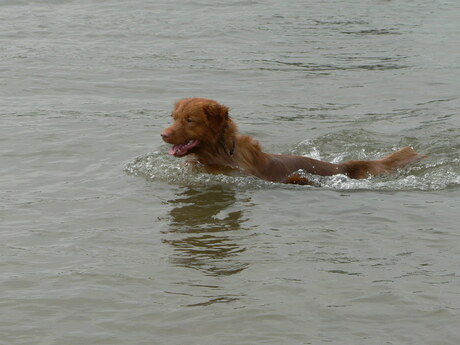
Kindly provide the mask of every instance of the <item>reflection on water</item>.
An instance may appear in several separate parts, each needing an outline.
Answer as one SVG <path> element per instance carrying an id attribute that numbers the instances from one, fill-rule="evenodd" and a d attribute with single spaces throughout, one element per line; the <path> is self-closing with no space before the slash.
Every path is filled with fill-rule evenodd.
<path id="1" fill-rule="evenodd" d="M 171 259 L 174 264 L 197 269 L 209 275 L 231 275 L 244 270 L 248 265 L 235 259 L 238 253 L 245 251 L 244 247 L 237 242 L 240 237 L 234 232 L 242 229 L 242 225 L 245 221 L 242 208 L 237 207 L 235 193 L 233 189 L 223 186 L 208 186 L 210 187 L 187 188 L 179 193 L 176 199 L 168 201 L 172 208 L 170 212 L 170 228 L 168 234 L 173 236 L 163 241 L 174 247 L 175 251 Z M 243 202 L 248 200 L 238 200 Z"/>

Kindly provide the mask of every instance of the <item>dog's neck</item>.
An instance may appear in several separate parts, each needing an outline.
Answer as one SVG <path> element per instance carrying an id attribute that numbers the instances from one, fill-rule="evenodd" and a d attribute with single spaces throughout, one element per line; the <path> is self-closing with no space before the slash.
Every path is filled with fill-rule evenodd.
<path id="1" fill-rule="evenodd" d="M 235 138 L 235 148 L 232 157 L 232 165 L 242 170 L 246 173 L 258 177 L 267 179 L 266 173 L 264 173 L 270 160 L 270 155 L 262 151 L 261 147 L 258 141 L 254 140 L 252 137 L 243 135 L 237 134 Z"/>
<path id="2" fill-rule="evenodd" d="M 280 156 L 263 152 L 259 142 L 255 140 L 250 136 L 239 134 L 233 121 L 230 119 L 223 128 L 218 138 L 214 143 L 210 143 L 202 146 L 204 149 L 197 151 L 195 155 L 198 161 L 205 165 L 217 167 L 237 169 L 242 171 L 247 174 L 263 179 L 271 181 L 282 182 L 292 173 L 301 167 L 294 166 Z"/>
<path id="3" fill-rule="evenodd" d="M 238 169 L 247 174 L 266 180 L 276 182 L 286 182 L 297 170 L 302 169 L 310 173 L 325 176 L 331 175 L 339 173 L 343 173 L 341 165 L 318 161 L 312 158 L 288 155 L 283 155 L 271 154 L 263 152 L 259 143 L 250 136 L 242 135 L 235 133 L 233 137 L 226 137 L 226 141 L 215 144 L 211 151 L 200 152 L 197 156 L 199 162 L 206 165 Z M 295 181 L 288 183 L 310 184 L 303 181 Z"/>
<path id="4" fill-rule="evenodd" d="M 259 142 L 248 136 L 236 133 L 232 138 L 227 137 L 225 142 L 221 142 L 215 145 L 212 151 L 202 152 L 196 156 L 200 162 L 207 165 L 227 167 L 240 170 L 247 174 L 266 180 L 281 182 L 293 171 L 289 171 L 288 167 L 274 155 L 263 152 Z"/>
<path id="5" fill-rule="evenodd" d="M 196 157 L 200 163 L 207 165 L 212 165 L 229 167 L 242 170 L 248 174 L 260 177 L 259 169 L 258 168 L 267 161 L 268 155 L 263 152 L 258 142 L 249 136 L 241 135 L 237 133 L 233 133 L 233 135 L 224 137 L 213 145 L 207 145 L 205 150 L 199 151 L 196 153 Z"/>

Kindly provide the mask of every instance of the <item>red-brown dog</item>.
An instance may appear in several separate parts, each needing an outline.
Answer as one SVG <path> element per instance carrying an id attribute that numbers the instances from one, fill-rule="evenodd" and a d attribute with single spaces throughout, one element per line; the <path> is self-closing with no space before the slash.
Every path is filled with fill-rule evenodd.
<path id="1" fill-rule="evenodd" d="M 336 164 L 321 161 L 306 157 L 290 155 L 271 154 L 263 152 L 258 142 L 249 136 L 239 134 L 236 125 L 229 116 L 227 107 L 212 100 L 197 98 L 189 98 L 178 101 L 175 105 L 172 115 L 174 123 L 160 134 L 164 141 L 173 145 L 168 154 L 178 157 L 194 154 L 197 161 L 214 170 L 228 171 L 230 169 L 239 169 L 246 173 L 269 181 L 299 184 L 310 184 L 309 180 L 294 173 L 301 169 L 309 173 L 324 176 L 343 174 L 355 179 L 361 179 L 388 173 L 408 164 L 416 162 L 427 156 L 419 154 L 409 147 L 405 147 L 379 160 L 354 160 Z"/>

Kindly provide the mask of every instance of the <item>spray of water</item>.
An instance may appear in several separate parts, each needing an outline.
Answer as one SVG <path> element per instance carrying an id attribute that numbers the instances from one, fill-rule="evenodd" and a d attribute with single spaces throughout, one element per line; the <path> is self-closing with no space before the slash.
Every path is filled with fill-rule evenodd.
<path id="1" fill-rule="evenodd" d="M 361 180 L 354 180 L 342 175 L 324 177 L 301 172 L 314 183 L 314 186 L 295 186 L 269 182 L 243 175 L 233 176 L 218 174 L 210 174 L 185 164 L 184 160 L 171 157 L 164 152 L 157 151 L 145 154 L 135 158 L 125 166 L 125 172 L 130 175 L 138 176 L 150 181 L 159 181 L 179 185 L 217 185 L 226 184 L 246 189 L 273 188 L 322 188 L 339 191 L 348 190 L 408 191 L 413 190 L 429 191 L 458 188 L 460 184 L 460 159 L 426 159 L 410 167 L 401 170 L 389 175 Z M 370 159 L 387 154 L 388 151 L 366 153 L 365 150 L 360 149 L 353 154 L 361 159 Z M 311 149 L 307 152 L 303 152 L 303 155 L 323 160 L 319 148 L 308 145 Z M 338 153 L 325 159 L 337 163 L 342 161 L 350 155 L 349 151 Z M 300 150 L 298 146 L 293 151 L 298 154 Z"/>

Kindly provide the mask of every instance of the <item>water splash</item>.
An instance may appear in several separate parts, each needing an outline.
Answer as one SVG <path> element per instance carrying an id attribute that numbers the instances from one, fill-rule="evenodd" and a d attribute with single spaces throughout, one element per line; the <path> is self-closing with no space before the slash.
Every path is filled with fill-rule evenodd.
<path id="1" fill-rule="evenodd" d="M 137 157 L 126 165 L 124 171 L 130 175 L 142 177 L 149 181 L 159 181 L 172 184 L 183 185 L 226 185 L 230 185 L 243 188 L 254 188 L 254 189 L 276 185 L 276 184 L 258 179 L 249 176 L 241 175 L 210 174 L 197 167 L 193 167 L 185 162 L 185 160 L 172 157 L 162 152 L 153 152 Z"/>
<path id="2" fill-rule="evenodd" d="M 186 164 L 183 160 L 172 157 L 163 152 L 158 151 L 139 156 L 127 164 L 124 170 L 127 174 L 142 177 L 149 181 L 159 181 L 172 184 L 183 185 L 231 185 L 237 188 L 249 189 L 272 188 L 320 188 L 340 191 L 367 190 L 390 191 L 431 191 L 458 188 L 460 184 L 460 159 L 433 161 L 429 159 L 420 162 L 415 165 L 389 175 L 360 180 L 351 179 L 344 175 L 325 176 L 318 176 L 302 172 L 302 174 L 313 182 L 316 187 L 287 185 L 269 182 L 245 175 L 236 175 L 210 174 Z M 374 159 L 379 156 L 385 156 L 388 152 L 375 153 L 374 151 L 368 153 L 360 149 L 353 153 L 361 159 Z M 311 147 L 309 151 L 301 153 L 308 157 L 321 158 L 320 150 L 316 147 Z M 343 161 L 343 158 L 350 155 L 349 151 L 345 153 L 338 153 L 334 156 L 330 156 L 326 159 L 333 162 Z M 300 148 L 296 148 L 297 153 Z"/>

